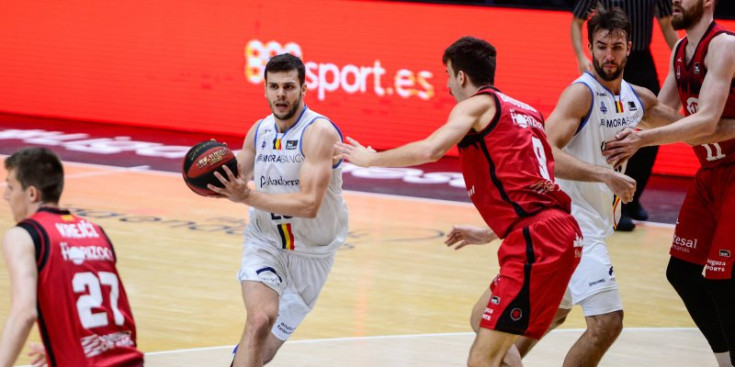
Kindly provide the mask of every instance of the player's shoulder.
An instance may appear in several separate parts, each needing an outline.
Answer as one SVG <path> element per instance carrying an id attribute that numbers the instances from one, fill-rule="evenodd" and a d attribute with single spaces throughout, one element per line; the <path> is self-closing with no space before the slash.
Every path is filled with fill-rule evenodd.
<path id="1" fill-rule="evenodd" d="M 735 54 L 735 34 L 731 31 L 726 32 L 722 32 L 714 36 L 710 42 L 709 47 L 708 53 L 715 52 L 723 54 L 728 54 L 732 55 Z"/>
<path id="2" fill-rule="evenodd" d="M 22 225 L 22 224 L 27 222 L 20 222 L 21 225 L 15 226 L 7 230 L 2 237 L 2 241 L 3 247 L 12 246 L 29 246 L 32 250 L 33 246 L 33 240 L 30 233 L 26 226 Z"/>
<path id="3" fill-rule="evenodd" d="M 319 115 L 307 126 L 305 127 L 304 134 L 305 138 L 309 136 L 327 137 L 339 139 L 341 135 L 338 129 L 334 123 L 324 116 Z"/>

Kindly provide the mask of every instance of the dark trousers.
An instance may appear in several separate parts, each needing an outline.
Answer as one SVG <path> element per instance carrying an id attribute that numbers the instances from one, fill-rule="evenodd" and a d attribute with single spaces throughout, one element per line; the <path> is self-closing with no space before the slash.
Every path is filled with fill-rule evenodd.
<path id="1" fill-rule="evenodd" d="M 658 77 L 653 59 L 650 50 L 631 52 L 624 70 L 624 80 L 632 84 L 647 88 L 657 95 L 660 91 L 660 87 Z M 627 165 L 626 174 L 635 180 L 637 184 L 635 194 L 632 202 L 624 205 L 622 208 L 624 215 L 628 207 L 640 205 L 639 201 L 640 197 L 646 186 L 651 174 L 652 167 L 655 161 L 658 151 L 658 146 L 642 148 L 630 158 Z"/>

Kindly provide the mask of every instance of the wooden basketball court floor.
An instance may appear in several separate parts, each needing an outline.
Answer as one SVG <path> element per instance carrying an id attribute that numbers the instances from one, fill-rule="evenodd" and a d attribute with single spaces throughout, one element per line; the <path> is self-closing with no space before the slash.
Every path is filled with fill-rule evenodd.
<path id="1" fill-rule="evenodd" d="M 347 192 L 351 226 L 348 244 L 339 251 L 333 270 L 317 305 L 271 365 L 276 366 L 407 366 L 463 366 L 473 337 L 468 322 L 470 308 L 498 270 L 496 254 L 498 243 L 455 250 L 443 246 L 443 234 L 454 224 L 482 224 L 481 218 L 470 204 L 443 201 Z M 147 353 L 147 366 L 229 366 L 232 345 L 238 341 L 246 317 L 235 275 L 240 263 L 242 229 L 246 218 L 246 207 L 223 200 L 198 197 L 186 188 L 179 174 L 148 171 L 145 167 L 120 168 L 66 162 L 66 186 L 61 203 L 103 226 L 115 244 L 120 272 L 133 307 L 140 348 Z M 626 309 L 624 332 L 606 356 L 600 366 L 716 366 L 708 347 L 664 276 L 673 226 L 643 223 L 633 233 L 616 233 L 608 243 Z M 584 328 L 583 316 L 577 306 L 564 325 L 543 339 L 525 360 L 525 366 L 560 366 L 567 350 Z M 7 272 L 3 262 L 0 272 L 0 318 L 4 321 L 10 304 Z M 2 233 L 14 224 L 6 203 L 0 213 L 0 229 Z M 24 351 L 20 364 L 29 363 Z M 39 340 L 35 329 L 30 339 Z"/>

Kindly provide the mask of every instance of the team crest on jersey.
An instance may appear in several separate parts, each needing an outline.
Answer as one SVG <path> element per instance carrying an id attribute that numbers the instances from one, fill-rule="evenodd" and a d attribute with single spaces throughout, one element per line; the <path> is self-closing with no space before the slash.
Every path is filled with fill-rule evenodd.
<path id="1" fill-rule="evenodd" d="M 297 148 L 298 144 L 298 140 L 287 140 L 286 143 L 286 150 L 293 150 Z"/>
<path id="2" fill-rule="evenodd" d="M 629 111 L 637 111 L 637 108 L 634 102 L 633 101 L 629 101 L 627 102 Z"/>
<path id="3" fill-rule="evenodd" d="M 694 65 L 693 70 L 694 74 L 700 74 L 701 69 L 700 64 L 701 63 L 694 63 Z"/>
<path id="4" fill-rule="evenodd" d="M 608 110 L 603 101 L 601 101 L 600 106 L 600 111 L 604 114 L 606 114 Z"/>
<path id="5" fill-rule="evenodd" d="M 513 308 L 510 313 L 510 317 L 513 321 L 517 321 L 521 319 L 523 315 L 523 313 L 521 309 L 519 308 Z"/>
<path id="6" fill-rule="evenodd" d="M 680 79 L 681 74 L 680 71 L 680 66 L 677 65 L 676 72 L 676 79 Z"/>

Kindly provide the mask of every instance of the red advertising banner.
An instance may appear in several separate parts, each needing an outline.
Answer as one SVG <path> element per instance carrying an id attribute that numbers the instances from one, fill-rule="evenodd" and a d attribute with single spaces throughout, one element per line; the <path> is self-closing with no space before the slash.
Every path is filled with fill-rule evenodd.
<path id="1" fill-rule="evenodd" d="M 498 48 L 497 86 L 505 92 L 536 107 L 548 116 L 562 90 L 578 75 L 569 38 L 570 13 L 564 12 L 410 3 L 359 1 L 172 0 L 146 1 L 40 0 L 5 2 L 0 31 L 0 111 L 14 113 L 136 125 L 209 133 L 243 134 L 253 122 L 269 114 L 262 83 L 263 68 L 269 56 L 283 52 L 293 52 L 306 62 L 308 90 L 306 101 L 311 108 L 330 117 L 349 135 L 377 148 L 386 148 L 424 137 L 444 122 L 455 101 L 448 93 L 441 57 L 445 47 L 464 34 L 485 38 Z M 688 147 L 669 147 L 663 150 L 656 169 L 660 173 L 689 174 L 696 163 Z M 657 32 L 654 47 L 661 77 L 665 76 L 669 51 Z"/>

